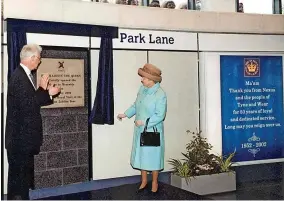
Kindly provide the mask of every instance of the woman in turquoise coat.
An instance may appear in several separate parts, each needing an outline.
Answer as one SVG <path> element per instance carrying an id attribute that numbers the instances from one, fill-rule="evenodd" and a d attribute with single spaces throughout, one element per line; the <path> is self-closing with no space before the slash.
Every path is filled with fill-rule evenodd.
<path id="1" fill-rule="evenodd" d="M 158 172 L 164 168 L 164 120 L 166 115 L 167 105 L 167 97 L 165 92 L 160 86 L 160 82 L 162 81 L 161 70 L 155 66 L 151 64 L 145 64 L 143 68 L 139 68 L 138 73 L 142 78 L 141 79 L 142 85 L 139 90 L 135 103 L 128 109 L 123 114 L 119 114 L 118 117 L 119 120 L 126 117 L 130 118 L 135 115 L 135 122 L 133 141 L 131 156 L 131 164 L 133 168 L 141 170 L 141 175 L 142 179 L 141 184 L 138 191 L 140 192 L 147 189 L 147 171 L 152 172 L 152 187 L 151 191 L 155 194 L 158 190 Z M 147 131 L 153 131 L 154 126 L 160 134 L 160 146 L 140 146 L 140 136 L 144 129 L 146 121 L 150 117 L 147 128 Z"/>

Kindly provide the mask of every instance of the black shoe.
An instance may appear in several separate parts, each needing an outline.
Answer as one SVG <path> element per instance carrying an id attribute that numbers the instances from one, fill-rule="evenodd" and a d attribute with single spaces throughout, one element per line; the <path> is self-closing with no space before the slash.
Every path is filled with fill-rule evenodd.
<path id="1" fill-rule="evenodd" d="M 154 195 L 158 194 L 159 190 L 159 186 L 155 192 L 151 190 L 152 195 Z"/>
<path id="2" fill-rule="evenodd" d="M 148 189 L 148 185 L 147 183 L 144 187 L 137 190 L 137 193 L 141 193 Z"/>

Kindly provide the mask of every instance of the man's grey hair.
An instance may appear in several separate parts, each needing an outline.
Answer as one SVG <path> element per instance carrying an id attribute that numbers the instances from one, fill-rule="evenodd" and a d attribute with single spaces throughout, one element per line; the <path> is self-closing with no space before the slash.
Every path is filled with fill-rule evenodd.
<path id="1" fill-rule="evenodd" d="M 41 46 L 40 46 L 36 44 L 29 44 L 25 45 L 22 49 L 20 53 L 20 58 L 21 60 L 32 57 L 33 56 L 39 54 L 41 54 L 42 49 Z"/>

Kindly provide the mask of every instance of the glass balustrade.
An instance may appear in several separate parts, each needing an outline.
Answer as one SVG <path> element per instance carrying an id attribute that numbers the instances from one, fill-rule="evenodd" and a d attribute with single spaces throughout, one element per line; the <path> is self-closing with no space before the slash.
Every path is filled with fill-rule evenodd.
<path id="1" fill-rule="evenodd" d="M 200 9 L 201 1 L 202 0 L 96 0 L 96 2 L 109 3 L 127 5 L 140 6 L 144 6 L 160 8 L 177 9 L 200 10 L 198 9 Z"/>
<path id="2" fill-rule="evenodd" d="M 243 13 L 265 14 L 283 14 L 284 8 L 283 2 L 280 0 L 237 0 L 237 11 Z"/>

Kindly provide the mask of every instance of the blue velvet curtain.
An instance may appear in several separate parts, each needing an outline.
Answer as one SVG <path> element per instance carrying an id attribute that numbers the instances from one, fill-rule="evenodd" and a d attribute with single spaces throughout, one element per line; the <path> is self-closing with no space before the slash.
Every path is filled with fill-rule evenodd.
<path id="1" fill-rule="evenodd" d="M 9 79 L 14 70 L 19 66 L 20 60 L 20 52 L 23 46 L 27 44 L 26 33 L 25 29 L 20 27 L 14 27 L 12 22 L 11 24 L 8 20 L 7 22 L 7 40 L 8 60 L 8 82 L 9 80 Z"/>
<path id="2" fill-rule="evenodd" d="M 99 57 L 98 76 L 97 84 L 96 95 L 90 117 L 89 118 L 89 122 L 95 124 L 105 124 L 114 125 L 114 108 L 113 85 L 113 53 L 112 32 L 105 30 L 101 35 L 101 40 Z"/>

